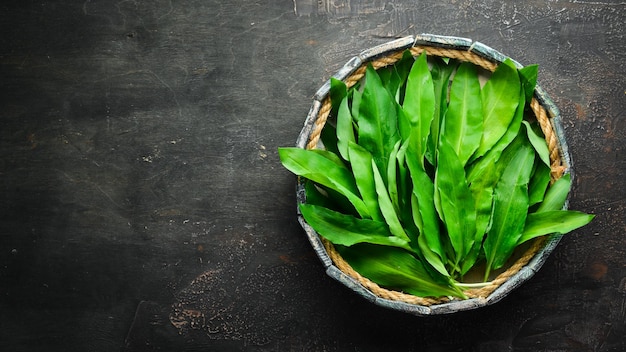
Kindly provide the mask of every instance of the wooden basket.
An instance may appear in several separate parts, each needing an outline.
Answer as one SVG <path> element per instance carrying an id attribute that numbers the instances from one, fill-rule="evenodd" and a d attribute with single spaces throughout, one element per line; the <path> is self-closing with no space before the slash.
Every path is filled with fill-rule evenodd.
<path id="1" fill-rule="evenodd" d="M 469 298 L 464 300 L 457 299 L 420 297 L 384 288 L 357 273 L 339 254 L 331 243 L 318 235 L 306 222 L 298 211 L 298 218 L 313 247 L 326 269 L 327 274 L 345 285 L 363 297 L 381 306 L 417 315 L 428 315 L 443 314 L 473 309 L 492 304 L 500 300 L 517 287 L 529 279 L 541 267 L 560 239 L 560 235 L 543 236 L 533 241 L 527 249 L 518 255 L 516 260 L 485 287 L 464 291 Z M 491 72 L 508 57 L 483 44 L 464 38 L 423 34 L 392 41 L 366 50 L 349 60 L 334 76 L 350 87 L 357 83 L 364 75 L 368 63 L 377 69 L 391 65 L 401 59 L 404 51 L 409 49 L 415 57 L 425 51 L 427 55 L 451 58 L 472 63 Z M 554 181 L 570 170 L 571 164 L 561 125 L 558 110 L 542 88 L 537 86 L 530 106 L 545 136 L 550 153 L 551 169 L 551 179 Z M 312 149 L 317 146 L 322 129 L 327 121 L 332 106 L 329 95 L 330 80 L 315 93 L 314 101 L 296 144 L 300 148 Z M 304 188 L 304 184 L 301 179 L 297 186 L 297 203 L 306 203 Z M 519 68 L 523 66 L 513 60 Z"/>

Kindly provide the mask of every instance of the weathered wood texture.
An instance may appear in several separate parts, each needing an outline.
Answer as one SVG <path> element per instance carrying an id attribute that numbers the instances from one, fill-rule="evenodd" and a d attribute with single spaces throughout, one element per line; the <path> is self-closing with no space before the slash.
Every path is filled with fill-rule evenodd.
<path id="1" fill-rule="evenodd" d="M 152 350 L 287 351 L 626 351 L 626 193 L 624 145 L 626 138 L 626 4 L 621 1 L 364 0 L 200 1 L 14 1 L 0 3 L 0 187 L 0 344 L 5 351 L 148 351 Z M 275 148 L 294 143 L 318 87 L 348 59 L 364 49 L 396 37 L 418 33 L 465 36 L 482 42 L 526 64 L 540 64 L 540 83 L 560 107 L 576 173 L 571 207 L 598 214 L 594 223 L 565 237 L 541 271 L 511 296 L 492 307 L 450 316 L 420 318 L 374 307 L 326 276 L 295 219 L 294 178 L 280 166 Z"/>

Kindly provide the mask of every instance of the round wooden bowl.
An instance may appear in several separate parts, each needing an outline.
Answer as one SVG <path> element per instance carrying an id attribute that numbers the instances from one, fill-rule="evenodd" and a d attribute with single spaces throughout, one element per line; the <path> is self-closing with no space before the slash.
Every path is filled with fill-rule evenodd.
<path id="1" fill-rule="evenodd" d="M 416 315 L 429 315 L 446 314 L 478 308 L 498 302 L 516 288 L 528 280 L 538 271 L 560 240 L 560 235 L 543 236 L 533 241 L 516 254 L 510 265 L 500 272 L 488 286 L 464 291 L 469 299 L 460 299 L 420 297 L 384 288 L 357 273 L 339 254 L 331 243 L 318 235 L 306 222 L 299 212 L 298 218 L 310 242 L 326 269 L 326 273 L 369 301 L 384 307 Z M 400 60 L 404 51 L 409 49 L 414 57 L 426 51 L 427 55 L 451 58 L 472 63 L 487 71 L 491 72 L 508 57 L 481 43 L 464 38 L 424 34 L 398 39 L 366 50 L 349 60 L 333 77 L 344 81 L 349 88 L 364 76 L 367 65 L 371 64 L 376 70 L 391 65 Z M 544 133 L 550 154 L 552 182 L 570 170 L 571 164 L 560 121 L 559 111 L 543 89 L 537 85 L 530 106 Z M 328 119 L 332 107 L 329 95 L 330 81 L 327 81 L 316 93 L 310 110 L 296 144 L 300 148 L 313 149 L 318 145 L 321 131 Z M 299 180 L 297 186 L 297 203 L 306 203 L 303 181 Z M 523 66 L 513 60 L 519 68 Z"/>

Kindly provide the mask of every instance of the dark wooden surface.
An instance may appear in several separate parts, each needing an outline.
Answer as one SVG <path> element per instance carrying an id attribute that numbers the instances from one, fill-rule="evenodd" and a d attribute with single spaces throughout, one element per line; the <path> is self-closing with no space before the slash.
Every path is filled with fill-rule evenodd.
<path id="1" fill-rule="evenodd" d="M 601 351 L 626 351 L 626 194 L 624 144 L 626 140 L 626 3 L 615 1 L 367 0 L 194 1 L 14 0 L 0 4 L 0 344 L 3 351 Z M 364 49 L 399 36 L 424 32 L 468 37 L 482 42 L 526 64 L 540 64 L 540 82 L 561 110 L 576 174 L 570 207 L 598 215 L 594 223 L 565 237 L 539 273 L 505 300 L 485 309 L 446 316 L 421 318 L 383 309 L 368 303 L 325 275 L 295 219 L 294 177 L 280 166 L 275 149 L 294 143 L 318 87 L 348 59 Z"/>

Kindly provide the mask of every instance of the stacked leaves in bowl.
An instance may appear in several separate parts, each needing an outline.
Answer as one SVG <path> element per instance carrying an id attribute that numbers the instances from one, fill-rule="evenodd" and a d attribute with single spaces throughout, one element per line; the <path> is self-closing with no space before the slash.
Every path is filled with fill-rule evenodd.
<path id="1" fill-rule="evenodd" d="M 354 271 L 382 288 L 421 297 L 431 297 L 437 302 L 469 298 L 468 290 L 487 286 L 514 261 L 518 252 L 538 237 L 556 233 L 567 233 L 588 223 L 594 216 L 575 211 L 563 210 L 571 184 L 569 173 L 557 178 L 551 167 L 550 152 L 543 133 L 529 107 L 535 91 L 538 69 L 536 65 L 519 68 L 510 58 L 499 63 L 493 72 L 486 72 L 471 62 L 445 57 L 429 56 L 425 50 L 418 55 L 407 49 L 394 64 L 376 69 L 369 63 L 365 64 L 364 77 L 348 87 L 344 81 L 331 78 L 329 92 L 332 123 L 325 123 L 321 135 L 321 143 L 310 149 L 291 147 L 278 149 L 283 166 L 301 178 L 307 199 L 298 206 L 304 219 Z"/>

